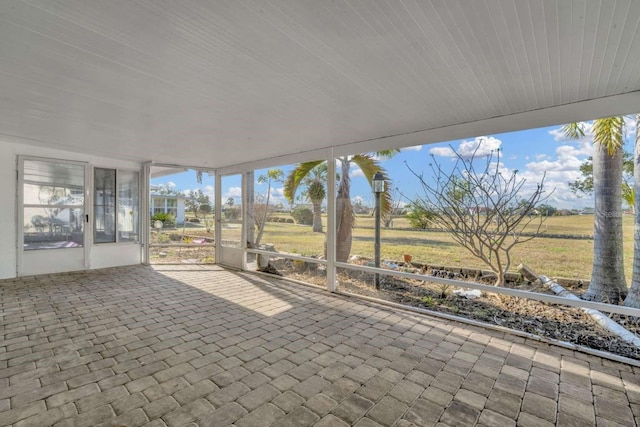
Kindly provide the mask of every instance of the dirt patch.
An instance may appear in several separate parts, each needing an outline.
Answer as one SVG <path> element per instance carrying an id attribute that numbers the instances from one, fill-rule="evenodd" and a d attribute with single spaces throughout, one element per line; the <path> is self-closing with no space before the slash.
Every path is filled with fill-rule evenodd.
<path id="1" fill-rule="evenodd" d="M 625 357 L 640 360 L 640 350 L 617 337 L 601 327 L 580 309 L 513 297 L 482 293 L 481 297 L 471 300 L 455 295 L 453 286 L 445 286 L 431 282 L 386 276 L 382 276 L 380 290 L 373 288 L 374 275 L 369 273 L 341 270 L 338 274 L 341 291 L 354 294 L 372 297 L 392 302 L 476 320 L 591 348 L 610 352 Z M 324 286 L 327 278 L 312 271 L 296 271 L 285 264 L 277 266 L 278 270 L 287 277 Z M 640 319 L 617 315 L 610 316 L 635 334 L 640 334 Z M 554 294 L 539 285 L 524 281 L 511 287 L 535 292 Z"/>

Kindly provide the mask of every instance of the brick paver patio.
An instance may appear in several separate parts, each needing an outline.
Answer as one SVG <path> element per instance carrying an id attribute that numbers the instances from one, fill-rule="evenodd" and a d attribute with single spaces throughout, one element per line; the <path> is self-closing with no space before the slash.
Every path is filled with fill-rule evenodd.
<path id="1" fill-rule="evenodd" d="M 27 426 L 213 426 L 234 424 L 239 427 L 260 426 L 428 426 L 433 425 L 538 426 L 630 426 L 640 422 L 640 369 L 498 332 L 386 308 L 280 280 L 224 270 L 215 266 L 134 267 L 0 281 L 0 425 Z"/>

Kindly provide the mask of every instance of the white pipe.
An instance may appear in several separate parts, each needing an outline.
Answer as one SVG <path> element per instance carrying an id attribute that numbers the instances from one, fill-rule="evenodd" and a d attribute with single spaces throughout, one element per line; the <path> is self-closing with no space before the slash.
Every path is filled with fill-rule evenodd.
<path id="1" fill-rule="evenodd" d="M 601 312 L 593 309 L 585 308 L 581 308 L 581 310 L 590 316 L 597 324 L 613 333 L 626 342 L 640 348 L 640 337 L 631 332 L 613 320 L 606 316 Z M 543 285 L 547 287 L 560 296 L 574 300 L 581 300 L 575 295 L 568 291 L 556 282 L 541 274 L 539 277 Z"/>

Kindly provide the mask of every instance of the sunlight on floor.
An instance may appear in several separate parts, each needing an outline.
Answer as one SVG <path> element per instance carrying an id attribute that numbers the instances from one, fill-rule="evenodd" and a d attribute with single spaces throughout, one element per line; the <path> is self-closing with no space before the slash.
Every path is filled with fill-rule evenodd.
<path id="1" fill-rule="evenodd" d="M 251 310 L 260 315 L 269 317 L 277 315 L 292 309 L 292 305 L 286 301 L 277 297 L 278 288 L 269 282 L 265 281 L 258 286 L 250 281 L 245 279 L 240 276 L 236 276 L 233 280 L 227 280 L 223 282 L 211 281 L 211 269 L 224 271 L 222 268 L 210 266 L 203 276 L 203 280 L 195 279 L 193 270 L 190 272 L 189 285 L 218 298 L 226 300 L 243 308 Z M 162 274 L 181 281 L 180 275 L 184 273 L 181 269 L 163 268 L 158 265 L 153 268 Z M 287 299 L 302 299 L 294 295 L 288 295 Z M 264 288 L 272 288 L 274 292 L 269 292 Z"/>
<path id="2" fill-rule="evenodd" d="M 292 305 L 276 297 L 270 293 L 265 291 L 259 287 L 246 282 L 242 285 L 245 291 L 248 289 L 251 291 L 249 297 L 246 292 L 239 293 L 235 287 L 231 287 L 226 289 L 222 289 L 213 286 L 201 289 L 204 291 L 242 307 L 253 311 L 264 316 L 271 317 L 287 311 L 293 308 Z"/>

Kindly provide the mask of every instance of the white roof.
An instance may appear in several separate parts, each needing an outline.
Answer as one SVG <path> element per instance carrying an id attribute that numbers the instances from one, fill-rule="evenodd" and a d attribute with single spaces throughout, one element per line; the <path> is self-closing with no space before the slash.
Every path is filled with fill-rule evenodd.
<path id="1" fill-rule="evenodd" d="M 457 0 L 271 0 L 92 1 L 82 0 L 5 0 L 0 3 L 0 141 L 14 141 L 116 157 L 215 168 L 332 147 L 345 152 L 368 151 L 567 122 L 640 110 L 640 0 L 539 0 Z"/>

